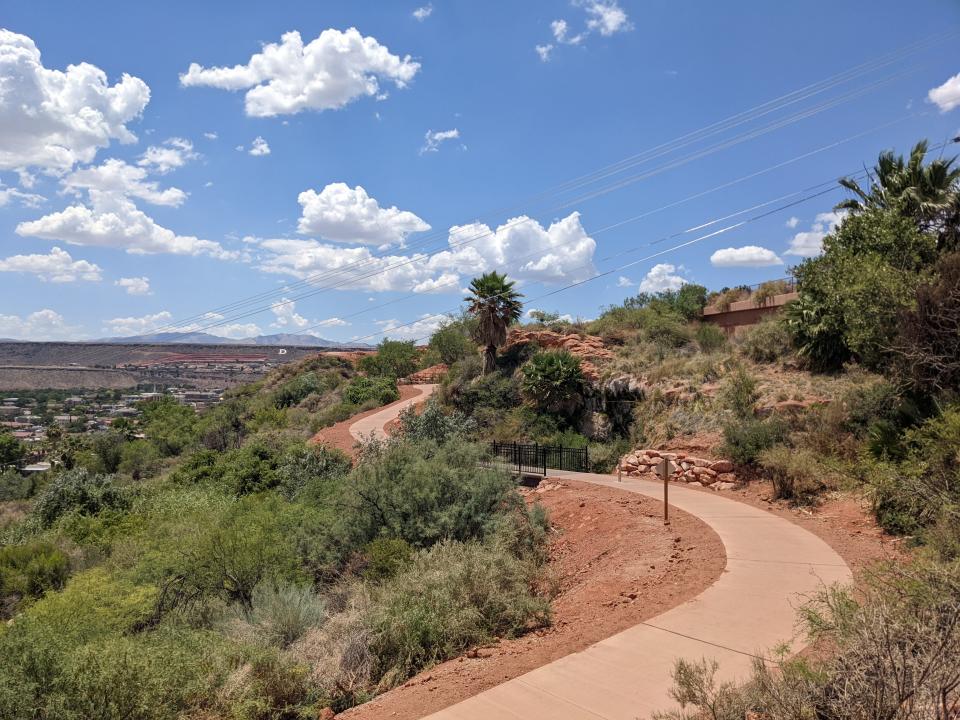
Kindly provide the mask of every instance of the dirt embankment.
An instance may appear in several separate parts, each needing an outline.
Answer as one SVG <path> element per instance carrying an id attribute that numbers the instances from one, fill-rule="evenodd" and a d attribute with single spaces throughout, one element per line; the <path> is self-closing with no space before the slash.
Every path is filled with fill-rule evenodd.
<path id="1" fill-rule="evenodd" d="M 538 501 L 548 509 L 555 534 L 550 544 L 551 569 L 560 589 L 553 603 L 553 626 L 519 638 L 502 640 L 427 670 L 396 689 L 338 716 L 355 720 L 402 720 L 420 718 L 597 642 L 696 596 L 719 577 L 727 563 L 720 538 L 705 524 L 686 513 L 676 512 L 669 527 L 662 525 L 662 506 L 657 501 L 634 493 L 567 480 L 543 482 L 538 490 L 526 491 L 528 502 Z"/>

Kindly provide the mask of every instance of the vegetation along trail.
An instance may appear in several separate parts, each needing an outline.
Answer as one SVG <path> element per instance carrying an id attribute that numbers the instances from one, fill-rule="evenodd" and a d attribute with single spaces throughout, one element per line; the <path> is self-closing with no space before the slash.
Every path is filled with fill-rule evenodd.
<path id="1" fill-rule="evenodd" d="M 600 642 L 428 717 L 438 720 L 464 720 L 476 718 L 642 718 L 675 705 L 668 693 L 675 661 L 682 658 L 713 658 L 721 663 L 722 680 L 746 677 L 756 656 L 768 657 L 776 645 L 792 638 L 791 651 L 801 650 L 805 640 L 795 632 L 796 605 L 825 585 L 851 582 L 852 573 L 842 558 L 821 539 L 785 519 L 716 494 L 679 487 L 671 487 L 671 504 L 703 520 L 719 535 L 726 549 L 727 566 L 721 578 L 697 597 L 673 609 Z M 620 482 L 608 475 L 564 472 L 551 474 L 621 489 L 652 497 L 661 497 L 661 484 L 627 477 Z"/>

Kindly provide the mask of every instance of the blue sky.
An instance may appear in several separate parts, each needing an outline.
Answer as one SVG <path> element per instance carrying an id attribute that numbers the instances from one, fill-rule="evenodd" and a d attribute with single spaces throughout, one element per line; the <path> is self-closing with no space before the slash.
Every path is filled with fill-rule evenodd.
<path id="1" fill-rule="evenodd" d="M 278 332 L 309 332 L 337 340 L 424 337 L 437 320 L 431 315 L 456 308 L 472 275 L 495 268 L 517 278 L 532 307 L 588 318 L 634 292 L 696 282 L 715 288 L 785 276 L 790 266 L 817 252 L 820 238 L 839 220 L 830 210 L 843 194 L 834 191 L 785 208 L 872 162 L 884 147 L 905 151 L 920 137 L 937 144 L 960 133 L 960 57 L 957 53 L 960 6 L 952 0 L 915 2 L 687 3 L 630 0 L 342 2 L 5 2 L 0 49 L 0 338 L 80 339 L 184 328 L 237 337 Z M 737 124 L 712 125 L 741 112 Z M 679 233 L 714 220 L 702 231 Z"/>

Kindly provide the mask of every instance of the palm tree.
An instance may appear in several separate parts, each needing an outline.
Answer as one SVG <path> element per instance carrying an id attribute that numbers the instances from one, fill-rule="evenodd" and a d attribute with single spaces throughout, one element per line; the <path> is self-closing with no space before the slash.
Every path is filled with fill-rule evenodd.
<path id="1" fill-rule="evenodd" d="M 907 160 L 891 151 L 882 152 L 873 171 L 867 171 L 867 178 L 870 182 L 869 189 L 864 189 L 853 178 L 842 178 L 839 183 L 856 196 L 837 204 L 836 209 L 858 213 L 870 209 L 895 209 L 914 219 L 922 230 L 939 232 L 941 244 L 952 244 L 957 234 L 956 221 L 960 212 L 960 167 L 955 164 L 956 158 L 937 158 L 924 165 L 924 160 L 928 150 L 928 143 L 924 140 L 916 143 Z"/>
<path id="2" fill-rule="evenodd" d="M 470 287 L 470 295 L 464 299 L 469 303 L 468 310 L 476 319 L 475 337 L 484 347 L 483 374 L 488 374 L 496 368 L 496 349 L 506 341 L 507 327 L 520 318 L 522 309 L 521 294 L 514 290 L 514 282 L 507 280 L 506 276 L 493 271 L 472 280 Z"/>

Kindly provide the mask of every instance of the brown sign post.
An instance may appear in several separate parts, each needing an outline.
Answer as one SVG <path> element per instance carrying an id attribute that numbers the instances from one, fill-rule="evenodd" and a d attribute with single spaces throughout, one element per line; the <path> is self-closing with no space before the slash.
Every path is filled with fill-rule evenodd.
<path id="1" fill-rule="evenodd" d="M 661 458 L 655 468 L 660 475 L 663 481 L 664 507 L 664 525 L 670 525 L 669 514 L 668 495 L 669 479 L 670 475 L 674 473 L 676 469 L 675 464 L 670 460 L 666 458 Z"/>

